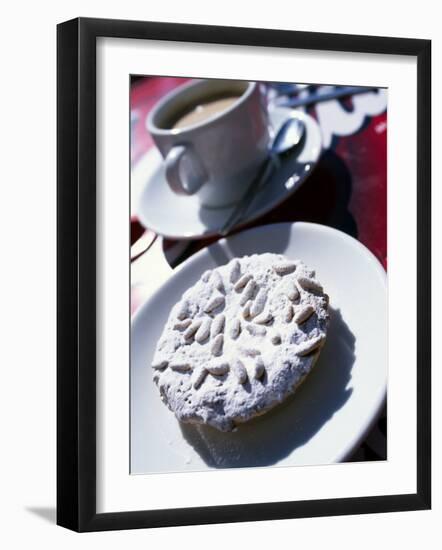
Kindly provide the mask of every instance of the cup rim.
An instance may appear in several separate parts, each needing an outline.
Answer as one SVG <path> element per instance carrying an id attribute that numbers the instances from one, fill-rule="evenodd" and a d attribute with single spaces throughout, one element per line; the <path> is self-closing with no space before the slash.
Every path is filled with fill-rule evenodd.
<path id="1" fill-rule="evenodd" d="M 247 83 L 247 88 L 229 108 L 213 115 L 205 120 L 183 128 L 178 129 L 168 128 L 170 129 L 159 128 L 154 122 L 154 118 L 158 112 L 160 110 L 178 95 L 191 88 L 200 86 L 203 83 L 213 79 L 195 79 L 176 88 L 167 93 L 163 98 L 158 101 L 150 112 L 147 119 L 147 126 L 148 130 L 151 134 L 167 136 L 178 136 L 187 135 L 191 132 L 200 128 L 209 126 L 239 108 L 254 92 L 259 83 L 252 81 L 242 81 Z M 236 81 L 236 79 L 230 79 Z"/>

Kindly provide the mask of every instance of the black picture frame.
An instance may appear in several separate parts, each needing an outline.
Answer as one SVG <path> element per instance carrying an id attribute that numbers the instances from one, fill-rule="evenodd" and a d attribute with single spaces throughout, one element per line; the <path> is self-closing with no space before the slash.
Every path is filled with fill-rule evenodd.
<path id="1" fill-rule="evenodd" d="M 431 275 L 431 180 L 431 40 L 366 36 L 149 22 L 80 18 L 58 24 L 57 33 L 57 282 L 57 524 L 76 531 L 91 531 L 325 516 L 429 509 L 431 505 Z M 96 37 L 108 37 L 286 48 L 414 56 L 417 60 L 417 319 L 417 493 L 367 497 L 235 505 L 109 513 L 96 513 L 96 252 Z"/>

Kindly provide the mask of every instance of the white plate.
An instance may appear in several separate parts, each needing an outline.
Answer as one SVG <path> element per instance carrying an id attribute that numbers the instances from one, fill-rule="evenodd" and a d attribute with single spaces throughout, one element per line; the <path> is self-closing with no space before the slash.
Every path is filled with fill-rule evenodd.
<path id="1" fill-rule="evenodd" d="M 386 394 L 387 360 L 387 323 L 386 274 L 376 258 L 359 242 L 339 231 L 320 225 L 300 222 L 269 225 L 242 232 L 202 250 L 186 262 L 140 309 L 133 320 L 131 342 L 131 473 L 208 470 L 214 468 L 289 465 L 326 464 L 343 461 L 364 436 L 379 412 Z M 315 270 L 330 297 L 331 319 L 327 342 L 313 371 L 288 403 L 240 427 L 233 433 L 221 433 L 210 427 L 199 427 L 181 424 L 160 400 L 159 393 L 153 382 L 150 364 L 155 346 L 172 306 L 206 269 L 224 264 L 234 257 L 263 252 L 283 253 L 289 257 L 302 259 Z"/>
<path id="2" fill-rule="evenodd" d="M 131 173 L 131 185 L 133 202 L 137 201 L 137 205 L 133 205 L 142 224 L 158 234 L 174 239 L 197 239 L 217 235 L 230 215 L 233 207 L 221 208 L 206 208 L 201 206 L 196 196 L 181 196 L 173 193 L 165 179 L 162 157 L 154 147 L 147 155 L 136 164 Z M 307 128 L 303 144 L 284 160 L 281 166 L 255 196 L 244 215 L 240 226 L 248 223 L 271 210 L 285 200 L 300 187 L 311 173 L 320 156 L 322 144 L 319 126 L 313 118 L 302 112 L 284 108 L 278 108 L 270 112 L 271 125 L 276 130 L 289 116 L 302 120 Z"/>

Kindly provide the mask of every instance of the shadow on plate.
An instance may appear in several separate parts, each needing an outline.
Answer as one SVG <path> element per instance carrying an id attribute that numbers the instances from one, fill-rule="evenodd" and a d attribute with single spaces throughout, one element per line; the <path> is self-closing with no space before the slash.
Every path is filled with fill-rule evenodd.
<path id="1" fill-rule="evenodd" d="M 208 466 L 216 468 L 250 467 L 267 466 L 275 464 L 309 441 L 345 403 L 353 392 L 348 387 L 354 362 L 355 338 L 342 317 L 339 310 L 330 309 L 331 320 L 327 341 L 316 365 L 294 396 L 285 403 L 266 414 L 238 427 L 237 431 L 228 433 L 219 432 L 212 427 L 187 424 L 180 424 L 183 435 Z M 326 369 L 332 371 L 331 375 L 326 376 Z M 328 460 L 324 453 L 324 462 Z M 322 462 L 319 458 L 315 463 Z"/>
<path id="2" fill-rule="evenodd" d="M 270 251 L 276 254 L 285 252 L 290 238 L 291 228 L 290 224 L 282 224 L 274 232 L 264 231 L 262 232 L 259 239 L 254 241 L 250 248 L 249 254 L 259 254 L 266 253 Z M 237 241 L 234 236 L 221 246 L 218 242 L 207 248 L 207 250 L 215 266 L 220 266 L 225 264 L 234 258 L 244 256 L 244 241 L 241 239 Z"/>

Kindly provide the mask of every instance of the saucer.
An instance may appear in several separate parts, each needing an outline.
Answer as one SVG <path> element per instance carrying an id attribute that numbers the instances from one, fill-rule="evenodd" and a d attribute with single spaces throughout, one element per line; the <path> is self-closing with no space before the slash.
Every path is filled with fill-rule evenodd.
<path id="1" fill-rule="evenodd" d="M 170 188 L 165 178 L 162 158 L 155 146 L 142 158 L 132 170 L 131 181 L 132 201 L 138 200 L 135 210 L 141 223 L 158 234 L 171 239 L 200 239 L 218 235 L 235 206 L 220 208 L 209 208 L 202 206 L 196 196 L 183 196 L 175 194 Z M 272 131 L 276 132 L 288 116 L 301 120 L 305 125 L 305 137 L 301 146 L 286 154 L 280 166 L 256 194 L 242 218 L 235 228 L 236 229 L 267 213 L 285 200 L 301 186 L 311 173 L 320 156 L 322 145 L 320 129 L 316 121 L 310 116 L 302 112 L 286 108 L 275 108 L 269 112 Z"/>

